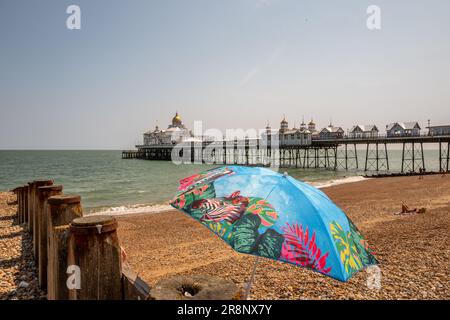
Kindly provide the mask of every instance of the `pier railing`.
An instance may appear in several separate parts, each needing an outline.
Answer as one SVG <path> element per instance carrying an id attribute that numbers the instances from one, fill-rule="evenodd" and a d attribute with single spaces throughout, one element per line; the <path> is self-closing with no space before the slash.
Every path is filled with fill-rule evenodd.
<path id="1" fill-rule="evenodd" d="M 63 185 L 55 185 L 52 180 L 35 180 L 12 190 L 17 198 L 17 223 L 32 235 L 34 261 L 36 265 L 39 287 L 47 293 L 47 300 L 132 300 L 157 299 L 239 299 L 241 290 L 231 281 L 202 275 L 190 277 L 174 277 L 160 281 L 154 290 L 127 265 L 117 232 L 118 222 L 114 217 L 98 215 L 84 215 L 80 196 L 63 194 Z M 206 287 L 202 288 L 195 287 L 195 295 L 186 296 L 185 291 L 199 280 Z M 208 294 L 202 295 L 202 290 Z"/>
<path id="2" fill-rule="evenodd" d="M 180 145 L 136 145 L 137 150 L 122 151 L 122 159 L 136 159 L 170 161 L 176 162 L 173 155 L 178 156 L 178 149 L 182 150 L 182 159 L 180 163 L 204 163 L 216 165 L 253 165 L 277 167 L 306 168 L 337 170 L 359 170 L 389 173 L 392 169 L 390 165 L 390 151 L 388 145 L 402 145 L 402 155 L 400 171 L 395 173 L 408 174 L 425 172 L 427 168 L 422 145 L 433 143 L 438 145 L 439 151 L 438 156 L 439 172 L 449 172 L 450 166 L 450 135 L 406 135 L 396 136 L 380 135 L 368 137 L 349 137 L 320 139 L 312 140 L 310 144 L 278 144 L 272 146 L 269 139 L 266 144 L 257 139 L 249 139 L 230 141 L 203 142 L 197 143 L 187 142 Z M 365 146 L 364 156 L 358 159 L 357 146 Z"/>

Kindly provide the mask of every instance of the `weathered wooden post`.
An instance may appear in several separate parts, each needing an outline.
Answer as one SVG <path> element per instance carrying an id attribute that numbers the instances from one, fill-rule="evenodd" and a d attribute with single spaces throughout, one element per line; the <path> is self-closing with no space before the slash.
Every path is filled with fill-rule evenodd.
<path id="1" fill-rule="evenodd" d="M 20 224 L 20 211 L 21 203 L 20 199 L 21 187 L 17 187 L 12 190 L 16 197 L 17 211 L 16 216 L 17 214 L 17 223 Z"/>
<path id="2" fill-rule="evenodd" d="M 74 300 L 120 300 L 122 297 L 122 285 L 121 250 L 118 239 L 117 230 L 118 223 L 113 217 L 105 216 L 86 216 L 86 217 L 74 219 L 70 225 L 70 234 L 68 258 L 68 265 L 74 269 L 73 280 L 80 283 L 72 283 L 73 287 L 69 291 L 69 299 Z"/>
<path id="3" fill-rule="evenodd" d="M 33 254 L 37 263 L 37 240 L 36 235 L 35 216 L 35 212 L 36 214 L 38 199 L 37 188 L 41 186 L 52 185 L 54 181 L 50 180 L 36 180 L 29 183 L 29 197 L 28 220 L 28 231 L 32 234 L 33 240 Z"/>
<path id="4" fill-rule="evenodd" d="M 62 193 L 63 187 L 62 185 L 52 185 L 48 186 L 38 187 L 38 209 L 36 213 L 37 234 L 38 248 L 38 261 L 37 265 L 38 269 L 38 280 L 40 288 L 46 291 L 47 285 L 47 229 L 48 213 L 49 209 L 48 200 L 49 197 L 59 195 Z"/>
<path id="5" fill-rule="evenodd" d="M 74 219 L 82 216 L 81 197 L 76 195 L 57 195 L 47 199 L 49 207 L 47 218 L 47 254 L 48 258 L 47 267 L 47 300 L 68 300 L 68 289 L 66 284 L 67 276 L 67 251 L 69 231 L 69 223 Z"/>
<path id="6" fill-rule="evenodd" d="M 24 223 L 24 212 L 25 208 L 24 197 L 24 186 L 20 186 L 22 187 L 19 187 L 18 200 L 18 223 L 20 224 Z"/>
<path id="7" fill-rule="evenodd" d="M 29 187 L 28 185 L 24 185 L 22 189 L 23 206 L 22 215 L 22 223 L 26 225 L 25 226 L 26 228 L 28 225 L 28 191 Z"/>
<path id="8" fill-rule="evenodd" d="M 36 265 L 37 265 L 39 257 L 38 229 L 39 228 L 38 221 L 38 215 L 40 214 L 39 209 L 39 197 L 38 188 L 42 186 L 46 186 L 53 185 L 53 181 L 51 180 L 36 180 L 38 181 L 34 181 L 34 187 L 33 191 L 34 193 L 33 198 L 34 196 L 33 205 L 34 205 L 33 212 L 33 251 L 35 259 Z"/>

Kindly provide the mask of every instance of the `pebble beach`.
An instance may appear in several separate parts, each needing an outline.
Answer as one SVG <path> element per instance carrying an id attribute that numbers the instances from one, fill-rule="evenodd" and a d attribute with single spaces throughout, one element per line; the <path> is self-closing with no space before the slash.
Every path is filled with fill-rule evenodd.
<path id="1" fill-rule="evenodd" d="M 11 193 L 4 192 L 0 194 L 0 300 L 30 300 L 45 299 L 45 293 L 39 289 L 35 265 L 32 252 L 32 240 L 28 232 L 24 231 L 24 227 L 16 223 L 16 215 L 17 205 L 15 204 L 16 196 Z"/>
<path id="2" fill-rule="evenodd" d="M 260 259 L 251 292 L 250 299 L 450 299 L 450 175 L 433 175 L 421 179 L 417 176 L 373 179 L 329 187 L 322 190 L 347 213 L 360 230 L 373 249 L 378 260 L 381 274 L 379 286 L 367 283 L 374 277 L 366 271 L 361 271 L 345 283 L 299 267 L 266 259 Z M 224 242 L 190 217 L 175 210 L 159 214 L 119 217 L 119 237 L 128 257 L 127 262 L 144 280 L 153 285 L 162 278 L 174 275 L 203 274 L 218 276 L 232 280 L 243 288 L 250 277 L 255 257 L 235 252 Z M 410 208 L 426 208 L 426 212 L 405 215 L 399 214 L 403 202 Z"/>
<path id="3" fill-rule="evenodd" d="M 371 179 L 328 187 L 322 189 L 334 202 L 342 208 L 358 227 L 373 249 L 379 261 L 380 281 L 375 287 L 370 281 L 373 277 L 373 272 L 361 271 L 348 281 L 344 283 L 305 269 L 272 260 L 260 259 L 249 299 L 450 299 L 450 175 L 435 175 L 422 177 L 403 177 Z M 234 281 L 237 285 L 244 288 L 250 276 L 255 257 L 234 252 L 228 245 L 197 222 L 183 213 L 174 210 L 157 213 L 119 216 L 119 239 L 127 255 L 126 262 L 139 276 L 152 286 L 162 279 L 175 275 L 204 274 L 217 276 Z M 14 220 L 16 211 L 15 196 L 11 193 L 0 193 L 0 299 L 45 299 L 45 294 L 38 289 L 29 235 Z M 410 208 L 426 208 L 425 213 L 399 214 L 403 203 Z"/>

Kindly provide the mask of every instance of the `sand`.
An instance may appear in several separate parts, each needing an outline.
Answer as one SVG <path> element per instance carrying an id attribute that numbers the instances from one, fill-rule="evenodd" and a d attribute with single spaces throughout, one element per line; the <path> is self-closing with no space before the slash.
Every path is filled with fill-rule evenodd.
<path id="1" fill-rule="evenodd" d="M 380 263 L 381 277 L 380 286 L 367 284 L 373 277 L 373 272 L 361 271 L 346 283 L 341 282 L 303 268 L 265 259 L 259 263 L 251 295 L 251 299 L 450 299 L 450 250 L 450 175 L 436 176 L 414 177 L 402 177 L 375 179 L 324 188 L 324 192 L 344 210 L 361 231 L 374 250 Z M 162 278 L 177 274 L 203 274 L 214 275 L 229 279 L 242 286 L 248 281 L 255 258 L 235 252 L 219 238 L 190 217 L 175 210 L 164 213 L 118 217 L 120 240 L 128 255 L 127 262 L 142 278 L 152 285 Z M 402 200 L 411 208 L 427 207 L 426 214 L 396 215 L 401 209 Z"/>
<path id="2" fill-rule="evenodd" d="M 369 273 L 361 271 L 345 284 L 309 270 L 279 262 L 262 259 L 258 266 L 252 290 L 251 299 L 450 299 L 450 243 L 449 239 L 450 223 L 450 175 L 436 176 L 414 177 L 404 177 L 373 179 L 329 187 L 323 189 L 351 218 L 374 249 L 380 263 L 381 277 L 381 286 L 367 286 Z M 178 274 L 205 274 L 219 276 L 233 281 L 242 287 L 248 280 L 255 258 L 234 251 L 220 239 L 199 223 L 181 212 L 173 211 L 160 213 L 119 216 L 119 239 L 127 254 L 127 264 L 151 285 L 163 278 Z M 7 204 L 15 199 L 11 193 L 0 193 L 0 299 L 41 299 L 45 296 L 37 287 L 34 264 L 31 258 L 30 238 L 14 221 L 15 205 Z M 411 208 L 427 207 L 426 214 L 396 215 L 401 209 L 402 200 Z"/>

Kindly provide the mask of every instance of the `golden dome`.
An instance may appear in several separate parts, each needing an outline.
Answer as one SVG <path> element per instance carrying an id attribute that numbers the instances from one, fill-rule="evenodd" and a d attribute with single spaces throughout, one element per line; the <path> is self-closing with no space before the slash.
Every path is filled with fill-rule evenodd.
<path id="1" fill-rule="evenodd" d="M 173 117 L 172 122 L 173 125 L 177 124 L 181 124 L 182 123 L 182 119 L 181 118 L 178 114 L 178 112 L 175 113 L 177 114 Z"/>

